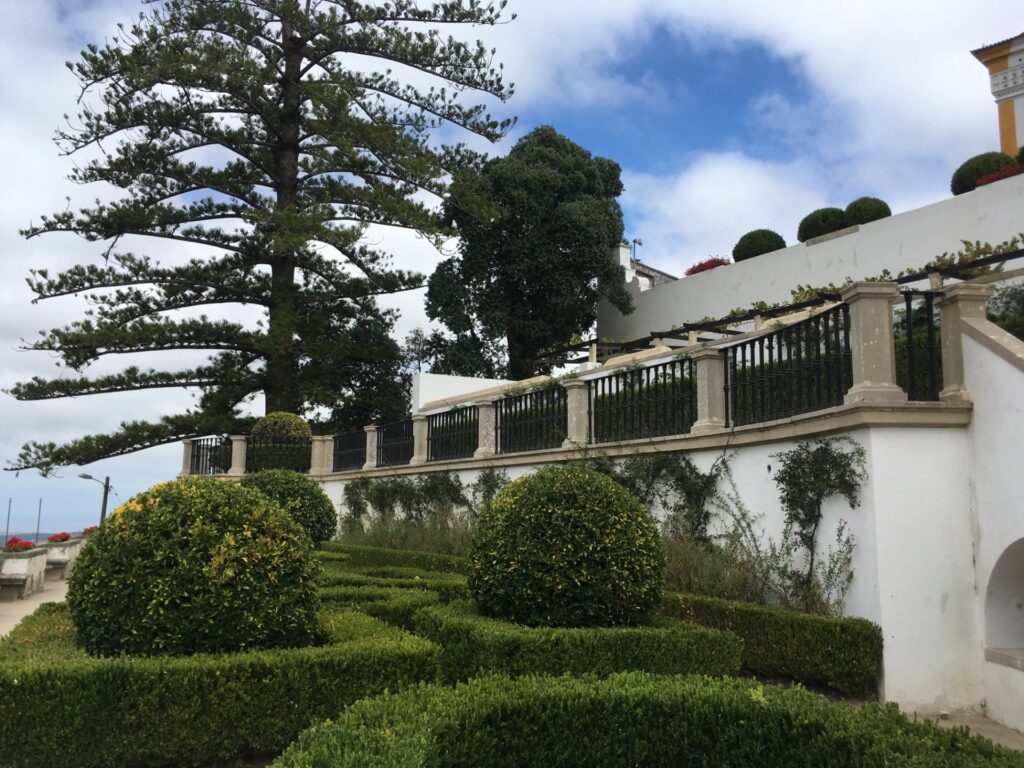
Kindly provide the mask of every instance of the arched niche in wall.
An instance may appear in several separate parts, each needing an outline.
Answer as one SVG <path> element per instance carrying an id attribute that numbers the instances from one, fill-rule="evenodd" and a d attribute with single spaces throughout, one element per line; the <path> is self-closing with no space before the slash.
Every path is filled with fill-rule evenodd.
<path id="1" fill-rule="evenodd" d="M 987 649 L 1008 649 L 1019 650 L 1024 657 L 1024 537 L 1010 545 L 997 560 L 989 579 L 985 601 L 985 644 Z"/>

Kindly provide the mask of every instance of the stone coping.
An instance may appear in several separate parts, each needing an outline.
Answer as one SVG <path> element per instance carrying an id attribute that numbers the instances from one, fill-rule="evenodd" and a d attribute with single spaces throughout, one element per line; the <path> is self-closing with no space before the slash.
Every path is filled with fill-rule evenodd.
<path id="1" fill-rule="evenodd" d="M 865 428 L 966 428 L 970 423 L 972 404 L 933 402 L 897 402 L 884 404 L 859 402 L 772 421 L 695 434 L 676 435 L 610 443 L 589 444 L 571 448 L 564 447 L 511 454 L 498 454 L 492 457 L 358 470 L 312 474 L 318 480 L 343 480 L 417 474 L 428 472 L 448 472 L 568 461 L 580 458 L 589 453 L 601 453 L 614 458 L 644 453 L 719 450 L 769 443 L 789 441 Z"/>
<path id="2" fill-rule="evenodd" d="M 13 559 L 26 559 L 38 556 L 38 555 L 47 553 L 47 548 L 44 546 L 36 546 L 34 548 L 20 552 L 0 552 L 0 558 Z"/>
<path id="3" fill-rule="evenodd" d="M 987 648 L 985 651 L 985 657 L 987 661 L 1016 669 L 1024 672 L 1024 648 L 1006 649 Z"/>

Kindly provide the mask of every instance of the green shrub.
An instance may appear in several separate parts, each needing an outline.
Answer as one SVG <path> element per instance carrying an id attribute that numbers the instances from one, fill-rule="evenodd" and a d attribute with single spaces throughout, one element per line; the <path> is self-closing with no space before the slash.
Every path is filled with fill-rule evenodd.
<path id="1" fill-rule="evenodd" d="M 307 535 L 280 507 L 257 490 L 210 478 L 192 478 L 156 485 L 120 506 L 84 547 L 68 580 L 67 600 L 81 646 L 94 655 L 173 655 L 309 645 L 315 638 L 317 567 Z"/>
<path id="2" fill-rule="evenodd" d="M 954 173 L 951 180 L 951 190 L 954 195 L 959 195 L 974 190 L 978 179 L 986 175 L 999 171 L 1017 164 L 1015 158 L 1002 152 L 988 152 L 974 156 L 963 163 Z"/>
<path id="3" fill-rule="evenodd" d="M 825 207 L 813 211 L 802 219 L 798 227 L 798 241 L 803 242 L 835 232 L 848 226 L 846 220 L 844 210 L 834 207 Z"/>
<path id="4" fill-rule="evenodd" d="M 272 412 L 257 420 L 250 431 L 250 437 L 253 441 L 266 442 L 282 439 L 309 439 L 313 435 L 310 426 L 301 416 L 287 412 Z"/>
<path id="5" fill-rule="evenodd" d="M 323 552 L 342 554 L 346 555 L 349 563 L 355 566 L 390 566 L 411 567 L 433 572 L 463 573 L 467 571 L 468 560 L 462 557 L 423 551 L 409 551 L 347 544 L 338 542 L 324 542 L 321 548 Z"/>
<path id="6" fill-rule="evenodd" d="M 845 210 L 845 221 L 847 226 L 866 224 L 892 215 L 890 207 L 883 200 L 873 197 L 861 197 L 851 202 Z"/>
<path id="7" fill-rule="evenodd" d="M 733 633 L 716 631 L 679 621 L 660 622 L 657 626 L 576 628 L 527 627 L 479 615 L 473 602 L 463 601 L 444 606 L 425 608 L 416 614 L 414 622 L 416 633 L 442 646 L 441 679 L 449 681 L 460 681 L 484 672 L 500 672 L 515 676 L 530 674 L 606 674 L 629 670 L 639 670 L 662 674 L 699 674 L 716 675 L 736 674 L 740 667 L 742 643 Z"/>
<path id="8" fill-rule="evenodd" d="M 485 614 L 529 625 L 568 626 L 591 626 L 641 624 L 648 620 L 659 601 L 664 571 L 664 558 L 655 524 L 644 506 L 611 478 L 579 464 L 546 467 L 505 487 L 481 516 L 470 556 L 469 589 Z"/>
<path id="9" fill-rule="evenodd" d="M 337 524 L 337 515 L 333 505 L 318 483 L 308 477 L 297 472 L 283 469 L 272 469 L 245 476 L 241 482 L 243 486 L 255 488 L 277 503 L 298 522 L 314 542 L 326 541 L 334 537 Z"/>
<path id="10" fill-rule="evenodd" d="M 356 700 L 435 678 L 439 651 L 433 644 L 354 611 L 327 609 L 321 612 L 321 629 L 328 642 L 318 647 L 177 658 L 91 658 L 73 644 L 74 630 L 62 606 L 45 606 L 0 641 L 0 738 L 5 746 L 0 762 L 7 768 L 139 768 L 155 766 L 202 766 L 254 756 L 275 756 L 312 723 L 334 716 Z"/>
<path id="11" fill-rule="evenodd" d="M 806 684 L 825 686 L 847 694 L 875 693 L 881 672 L 882 658 L 882 636 L 880 628 L 867 620 L 856 618 L 831 618 L 740 602 L 732 602 L 713 598 L 669 593 L 664 596 L 660 615 L 690 621 L 703 626 L 734 632 L 743 640 L 743 667 L 751 672 L 771 678 L 785 678 Z"/>
<path id="12" fill-rule="evenodd" d="M 419 768 L 442 765 L 448 768 L 570 768 L 654 766 L 702 766 L 814 768 L 888 768 L 892 766 L 933 766 L 937 768 L 1019 768 L 1024 762 L 1019 754 L 968 734 L 965 729 L 944 730 L 931 723 L 911 723 L 895 706 L 851 708 L 803 690 L 760 685 L 756 681 L 623 673 L 603 679 L 487 676 L 453 688 L 435 685 L 357 703 L 333 722 L 311 728 L 274 763 L 272 768 Z"/>
<path id="13" fill-rule="evenodd" d="M 738 262 L 787 247 L 784 238 L 772 230 L 763 228 L 750 231 L 743 235 L 737 242 L 732 251 L 733 261 Z"/>
<path id="14" fill-rule="evenodd" d="M 321 588 L 320 595 L 322 602 L 326 604 L 353 607 L 371 616 L 384 620 L 390 624 L 409 629 L 414 627 L 413 616 L 422 608 L 438 604 L 441 600 L 437 592 L 419 589 L 369 586 L 334 586 Z"/>

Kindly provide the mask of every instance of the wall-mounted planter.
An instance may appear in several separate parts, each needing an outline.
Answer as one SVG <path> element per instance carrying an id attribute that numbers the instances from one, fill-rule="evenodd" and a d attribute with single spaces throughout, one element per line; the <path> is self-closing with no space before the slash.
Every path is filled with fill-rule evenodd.
<path id="1" fill-rule="evenodd" d="M 45 574 L 47 579 L 66 579 L 84 543 L 84 539 L 80 537 L 75 537 L 63 542 L 49 542 L 45 544 L 48 554 L 46 562 Z"/>
<path id="2" fill-rule="evenodd" d="M 20 596 L 24 597 L 42 589 L 45 575 L 49 549 L 44 546 L 39 546 L 23 552 L 10 552 L 0 553 L 0 579 L 17 584 L 19 577 L 24 577 L 24 582 L 19 592 Z"/>

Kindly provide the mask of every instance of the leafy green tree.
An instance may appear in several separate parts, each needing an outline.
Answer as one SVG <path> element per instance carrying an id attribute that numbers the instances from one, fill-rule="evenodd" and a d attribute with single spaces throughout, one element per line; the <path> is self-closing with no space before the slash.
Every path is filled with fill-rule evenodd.
<path id="1" fill-rule="evenodd" d="M 442 145 L 430 136 L 444 125 L 497 141 L 511 124 L 492 118 L 474 96 L 509 97 L 491 50 L 440 33 L 454 25 L 492 25 L 499 20 L 505 1 L 444 0 L 425 7 L 414 0 L 163 0 L 102 46 L 90 45 L 70 68 L 80 81 L 84 97 L 77 124 L 59 132 L 56 140 L 65 153 L 86 155 L 70 178 L 81 184 L 104 183 L 119 191 L 115 200 L 47 216 L 23 234 L 69 232 L 105 245 L 102 263 L 76 266 L 57 274 L 34 269 L 29 284 L 39 300 L 85 293 L 91 305 L 84 319 L 45 333 L 28 348 L 55 353 L 76 376 L 22 382 L 10 390 L 19 399 L 34 400 L 161 388 L 199 389 L 196 407 L 152 422 L 127 422 L 114 434 L 87 436 L 63 445 L 26 444 L 15 466 L 47 468 L 57 464 L 84 463 L 214 431 L 238 428 L 240 403 L 262 392 L 268 411 L 329 412 L 333 422 L 358 424 L 400 405 L 400 348 L 388 337 L 395 316 L 378 308 L 374 297 L 418 286 L 422 276 L 389 268 L 387 255 L 362 241 L 368 224 L 411 229 L 436 239 L 446 236 L 444 222 L 429 197 L 445 195 L 450 175 L 476 158 L 461 145 Z M 209 352 L 205 364 L 175 371 L 127 367 L 117 373 L 90 377 L 81 372 L 96 360 L 111 355 L 182 350 Z M 189 258 L 169 267 L 121 247 L 140 241 L 168 241 L 188 248 Z M 262 317 L 257 327 L 201 313 L 233 304 L 256 309 Z"/>
<path id="2" fill-rule="evenodd" d="M 506 157 L 490 160 L 479 169 L 468 169 L 456 174 L 445 208 L 461 239 L 461 255 L 442 262 L 429 280 L 427 314 L 448 329 L 447 343 L 462 359 L 495 360 L 507 353 L 507 376 L 519 380 L 551 369 L 538 361 L 544 351 L 568 345 L 574 337 L 587 333 L 595 321 L 598 301 L 605 298 L 623 313 L 633 310 L 621 270 L 612 253 L 623 237 L 622 213 L 616 198 L 623 191 L 618 163 L 593 155 L 546 125 L 521 138 Z M 478 373 L 474 370 L 451 372 Z"/>

